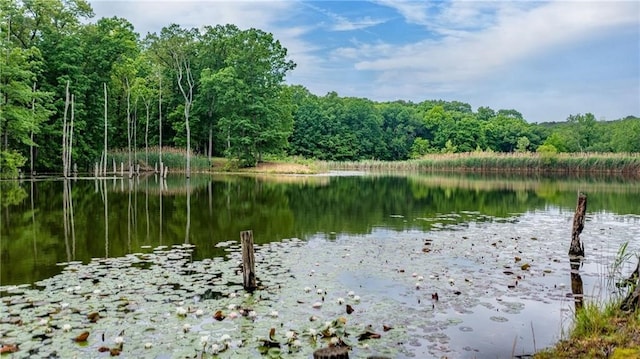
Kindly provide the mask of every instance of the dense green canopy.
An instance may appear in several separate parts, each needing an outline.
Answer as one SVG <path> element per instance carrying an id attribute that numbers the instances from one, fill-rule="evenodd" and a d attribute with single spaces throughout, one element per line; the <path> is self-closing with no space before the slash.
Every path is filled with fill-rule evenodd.
<path id="1" fill-rule="evenodd" d="M 599 121 L 590 113 L 570 115 L 564 123 L 529 124 L 517 110 L 480 107 L 474 112 L 470 105 L 456 101 L 427 100 L 417 103 L 399 101 L 379 103 L 368 99 L 341 97 L 334 91 L 320 97 L 297 85 L 286 85 L 286 76 L 296 65 L 280 42 L 271 34 L 258 29 L 240 29 L 234 25 L 213 25 L 198 29 L 186 29 L 174 23 L 142 39 L 128 20 L 121 18 L 103 18 L 88 24 L 93 12 L 86 0 L 0 0 L 0 171 L 3 176 L 16 176 L 18 171 L 61 172 L 66 90 L 67 84 L 74 100 L 73 111 L 72 161 L 81 170 L 89 171 L 102 158 L 105 147 L 105 117 L 108 148 L 136 150 L 158 145 L 186 148 L 196 153 L 227 157 L 242 166 L 253 166 L 267 155 L 296 155 L 315 159 L 348 160 L 372 159 L 401 160 L 437 152 L 465 152 L 477 150 L 503 152 L 546 150 L 564 152 L 640 152 L 640 119 L 632 117 L 609 122 Z M 129 156 L 129 161 L 144 162 L 143 156 Z M 107 94 L 105 111 L 105 85 Z"/>

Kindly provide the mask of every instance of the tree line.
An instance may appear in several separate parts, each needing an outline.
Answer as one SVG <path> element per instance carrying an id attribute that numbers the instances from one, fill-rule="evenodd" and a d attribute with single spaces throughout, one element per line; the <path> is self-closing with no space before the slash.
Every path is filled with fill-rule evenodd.
<path id="1" fill-rule="evenodd" d="M 271 34 L 258 29 L 241 29 L 231 24 L 189 29 L 173 24 L 141 37 L 127 19 L 115 17 L 88 22 L 95 14 L 86 0 L 0 0 L 0 172 L 5 176 L 14 176 L 18 171 L 59 172 L 67 160 L 86 172 L 99 162 L 106 166 L 108 153 L 112 148 L 129 151 L 128 166 L 144 161 L 151 146 L 162 155 L 162 146 L 185 148 L 188 153 L 226 157 L 242 166 L 253 166 L 267 155 L 293 155 L 319 159 L 342 160 L 378 159 L 402 160 L 436 152 L 464 152 L 477 150 L 503 152 L 540 150 L 566 152 L 591 151 L 640 152 L 640 119 L 632 117 L 610 122 L 598 121 L 589 113 L 569 116 L 566 122 L 549 124 L 529 124 L 517 110 L 496 110 L 483 106 L 474 111 L 469 104 L 456 101 L 429 100 L 421 102 L 377 102 L 362 98 L 340 97 L 335 91 L 322 96 L 314 95 L 302 86 L 285 84 L 286 75 L 297 66 L 287 55 L 287 49 Z"/>

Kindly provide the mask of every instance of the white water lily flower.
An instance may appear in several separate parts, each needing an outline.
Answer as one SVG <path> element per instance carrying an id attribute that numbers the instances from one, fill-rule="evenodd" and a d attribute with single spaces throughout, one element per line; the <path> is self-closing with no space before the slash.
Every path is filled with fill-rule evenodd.
<path id="1" fill-rule="evenodd" d="M 234 298 L 238 295 L 234 292 L 233 292 L 229 294 L 230 299 L 231 298 Z"/>
<path id="2" fill-rule="evenodd" d="M 304 290 L 307 294 L 308 293 L 311 291 L 311 287 L 308 287 L 308 286 L 304 288 Z"/>
<path id="3" fill-rule="evenodd" d="M 354 297 L 355 293 L 354 291 L 349 291 L 348 294 L 349 297 Z"/>
<path id="4" fill-rule="evenodd" d="M 144 346 L 146 349 L 150 349 L 153 345 L 152 343 L 148 342 L 147 341 L 144 345 Z"/>
<path id="5" fill-rule="evenodd" d="M 291 331 L 287 331 L 285 334 L 285 335 L 288 340 L 291 339 L 295 338 L 295 332 Z"/>
<path id="6" fill-rule="evenodd" d="M 345 299 L 341 297 L 340 296 L 337 300 L 337 303 L 340 304 L 340 305 L 345 303 Z"/>
<path id="7" fill-rule="evenodd" d="M 176 308 L 176 314 L 180 316 L 186 316 L 187 312 L 187 311 L 183 306 L 182 308 L 181 306 Z"/>
<path id="8" fill-rule="evenodd" d="M 272 312 L 271 310 L 270 316 L 273 317 L 278 317 L 279 314 L 278 311 L 274 310 Z"/>
<path id="9" fill-rule="evenodd" d="M 252 310 L 253 311 L 249 311 L 248 316 L 251 318 L 256 318 L 257 316 L 257 312 Z"/>
<path id="10" fill-rule="evenodd" d="M 416 277 L 419 275 L 415 272 L 413 272 L 412 275 L 412 277 Z"/>
<path id="11" fill-rule="evenodd" d="M 116 344 L 120 344 L 124 343 L 124 338 L 122 336 L 118 336 L 114 338 L 114 343 Z"/>
<path id="12" fill-rule="evenodd" d="M 422 276 L 418 276 L 417 279 L 419 281 L 423 281 L 424 279 L 424 277 Z"/>
<path id="13" fill-rule="evenodd" d="M 209 336 L 207 335 L 203 336 L 201 336 L 200 339 L 200 343 L 204 345 L 206 345 L 207 344 L 209 340 Z"/>
<path id="14" fill-rule="evenodd" d="M 48 320 L 43 318 L 43 320 L 42 318 L 39 322 L 39 325 L 46 325 L 48 324 Z"/>
<path id="15" fill-rule="evenodd" d="M 337 337 L 333 337 L 330 339 L 330 343 L 334 345 L 338 344 L 339 343 L 339 339 Z"/>
<path id="16" fill-rule="evenodd" d="M 356 295 L 353 297 L 354 301 L 358 302 L 358 300 L 359 302 L 361 298 L 359 297 L 361 296 Z"/>
<path id="17" fill-rule="evenodd" d="M 231 338 L 232 337 L 228 334 L 224 334 L 220 337 L 220 341 L 223 342 L 229 341 Z"/>
<path id="18" fill-rule="evenodd" d="M 322 303 L 320 302 L 316 302 L 314 303 L 313 303 L 312 307 L 317 309 L 322 307 Z"/>
<path id="19" fill-rule="evenodd" d="M 317 332 L 314 328 L 310 328 L 309 331 L 309 335 L 314 336 L 318 335 L 317 334 Z"/>
<path id="20" fill-rule="evenodd" d="M 96 295 L 101 293 L 101 290 L 99 289 L 95 289 L 93 292 L 93 294 L 97 294 Z"/>
<path id="21" fill-rule="evenodd" d="M 233 310 L 237 307 L 236 306 L 235 304 L 229 304 L 227 308 L 229 309 L 227 310 Z"/>
<path id="22" fill-rule="evenodd" d="M 67 332 L 71 330 L 72 328 L 73 327 L 69 324 L 64 324 L 62 327 L 63 331 Z"/>
<path id="23" fill-rule="evenodd" d="M 202 309 L 199 309 L 195 311 L 195 315 L 198 316 L 202 316 L 204 313 Z"/>
<path id="24" fill-rule="evenodd" d="M 292 342 L 292 346 L 297 347 L 301 347 L 302 345 L 301 341 L 297 339 Z"/>
<path id="25" fill-rule="evenodd" d="M 183 326 L 183 330 L 185 333 L 189 331 L 190 331 L 191 327 L 192 326 L 188 323 L 185 323 Z"/>
<path id="26" fill-rule="evenodd" d="M 316 293 L 317 291 L 317 294 L 323 294 L 323 290 L 321 289 L 317 289 Z"/>
<path id="27" fill-rule="evenodd" d="M 221 346 L 217 344 L 213 344 L 211 347 L 211 349 L 214 354 L 218 353 L 221 349 L 222 348 Z"/>

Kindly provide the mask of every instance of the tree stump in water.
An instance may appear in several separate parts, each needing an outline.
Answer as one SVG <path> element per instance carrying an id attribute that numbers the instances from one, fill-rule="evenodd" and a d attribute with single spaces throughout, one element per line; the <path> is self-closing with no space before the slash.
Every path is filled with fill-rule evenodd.
<path id="1" fill-rule="evenodd" d="M 573 222 L 572 237 L 569 253 L 569 256 L 584 257 L 584 247 L 580 241 L 580 235 L 584 227 L 585 216 L 587 205 L 587 196 L 583 193 L 579 193 L 578 200 Z"/>
<path id="2" fill-rule="evenodd" d="M 242 256 L 243 284 L 245 290 L 251 291 L 255 290 L 257 286 L 255 272 L 255 262 L 254 249 L 253 234 L 251 230 L 246 231 L 242 231 L 240 234 L 241 238 Z"/>
<path id="3" fill-rule="evenodd" d="M 348 347 L 327 347 L 316 350 L 313 354 L 313 359 L 349 359 L 348 352 Z"/>

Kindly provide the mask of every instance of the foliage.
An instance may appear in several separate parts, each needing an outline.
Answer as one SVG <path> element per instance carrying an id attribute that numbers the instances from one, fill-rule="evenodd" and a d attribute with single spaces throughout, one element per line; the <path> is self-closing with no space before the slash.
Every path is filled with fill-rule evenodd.
<path id="1" fill-rule="evenodd" d="M 516 109 L 492 109 L 483 105 L 474 111 L 470 104 L 458 101 L 427 100 L 417 103 L 403 101 L 377 102 L 364 98 L 341 97 L 335 92 L 316 96 L 300 85 L 285 85 L 286 77 L 296 66 L 285 47 L 271 34 L 259 29 L 241 29 L 231 24 L 191 29 L 172 24 L 142 39 L 128 20 L 115 17 L 88 21 L 94 13 L 86 0 L 22 1 L 0 0 L 0 130 L 3 151 L 14 151 L 29 159 L 33 149 L 34 161 L 28 164 L 40 172 L 60 171 L 65 89 L 68 82 L 74 99 L 74 132 L 72 160 L 82 170 L 90 171 L 103 155 L 105 118 L 109 148 L 128 148 L 127 163 L 141 147 L 161 145 L 184 148 L 210 156 L 225 156 L 241 167 L 254 166 L 268 156 L 292 156 L 334 161 L 370 160 L 401 161 L 431 153 L 464 153 L 482 149 L 502 153 L 532 151 L 542 145 L 553 146 L 559 153 L 590 152 L 640 152 L 640 118 L 631 116 L 615 121 L 597 121 L 593 113 L 570 114 L 564 123 L 529 124 Z M 105 114 L 103 88 L 106 84 L 108 92 Z"/>
<path id="2" fill-rule="evenodd" d="M 19 169 L 26 163 L 27 159 L 16 151 L 8 151 L 2 150 L 0 153 L 0 178 L 17 178 L 19 174 Z"/>

